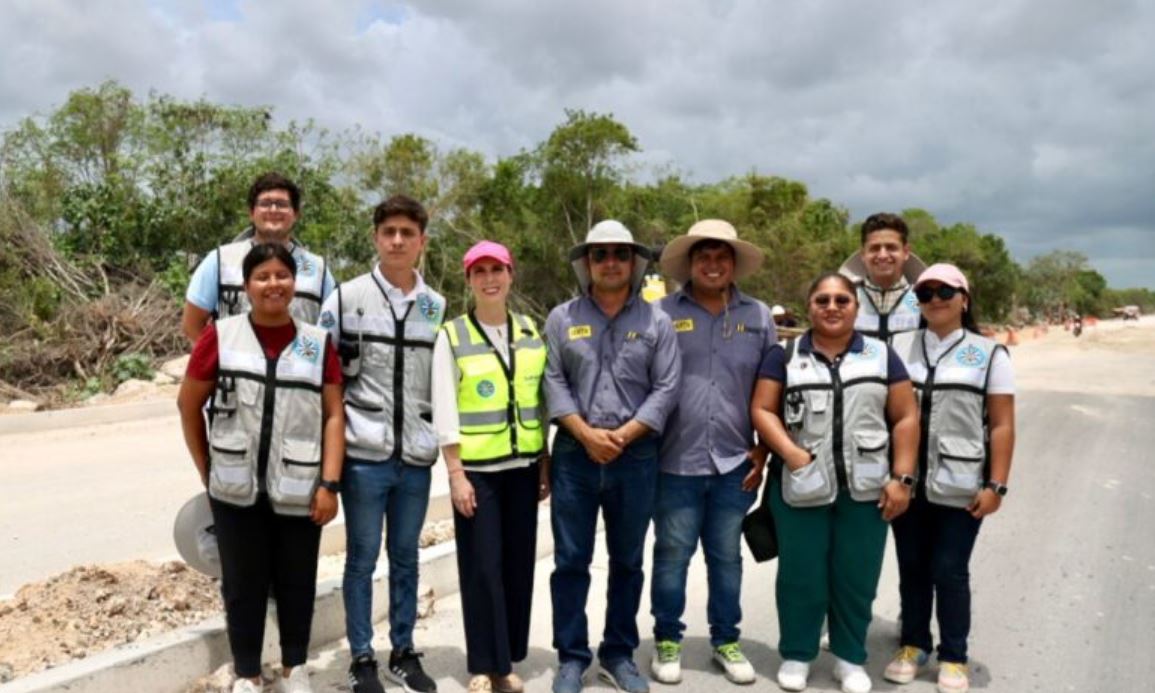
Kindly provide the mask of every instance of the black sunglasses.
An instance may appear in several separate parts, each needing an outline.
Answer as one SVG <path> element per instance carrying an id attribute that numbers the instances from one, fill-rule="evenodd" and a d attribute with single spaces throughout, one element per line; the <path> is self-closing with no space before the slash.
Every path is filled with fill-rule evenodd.
<path id="1" fill-rule="evenodd" d="M 958 288 L 944 284 L 940 284 L 937 288 L 932 288 L 928 286 L 923 286 L 916 288 L 915 295 L 920 303 L 929 303 L 935 295 L 943 301 L 949 301 L 962 290 Z"/>
<path id="2" fill-rule="evenodd" d="M 589 250 L 588 255 L 591 261 L 598 264 L 606 261 L 612 253 L 614 258 L 620 262 L 627 262 L 633 257 L 633 249 L 628 246 L 617 246 L 612 249 L 604 247 L 596 246 Z"/>
<path id="3" fill-rule="evenodd" d="M 847 307 L 852 301 L 852 297 L 846 294 L 841 294 L 833 296 L 822 294 L 813 297 L 812 302 L 821 307 L 827 307 L 832 301 L 839 307 Z"/>

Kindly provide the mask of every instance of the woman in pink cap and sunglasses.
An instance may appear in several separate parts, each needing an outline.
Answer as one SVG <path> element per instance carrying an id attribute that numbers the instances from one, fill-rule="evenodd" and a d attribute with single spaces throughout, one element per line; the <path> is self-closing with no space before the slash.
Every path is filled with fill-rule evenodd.
<path id="1" fill-rule="evenodd" d="M 967 648 L 971 614 L 969 561 L 983 518 L 997 511 L 1006 493 L 1014 444 L 1014 378 L 1006 348 L 980 334 L 974 319 L 974 305 L 966 277 L 955 265 L 940 263 L 927 268 L 918 278 L 914 289 L 926 327 L 894 337 L 893 347 L 903 359 L 919 396 L 921 431 L 917 488 L 908 512 L 892 522 L 899 564 L 902 617 L 901 647 L 883 674 L 892 683 L 910 683 L 928 661 L 932 645 L 930 622 L 935 599 L 940 636 L 938 690 L 947 693 L 968 691 Z"/>
<path id="2" fill-rule="evenodd" d="M 509 249 L 498 243 L 483 240 L 469 249 L 462 260 L 474 303 L 470 311 L 444 324 L 435 341 L 432 380 L 434 425 L 448 470 L 454 514 L 457 554 L 471 691 L 497 690 L 503 693 L 519 693 L 525 687 L 511 667 L 527 655 L 536 548 L 538 502 L 549 495 L 545 412 L 541 383 L 546 361 L 546 347 L 530 317 L 507 309 L 514 265 Z"/>

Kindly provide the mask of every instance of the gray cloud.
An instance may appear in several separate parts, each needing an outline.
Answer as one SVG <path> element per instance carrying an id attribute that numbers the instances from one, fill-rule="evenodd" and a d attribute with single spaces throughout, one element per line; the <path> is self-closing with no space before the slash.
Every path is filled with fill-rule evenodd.
<path id="1" fill-rule="evenodd" d="M 0 31 L 0 124 L 55 107 L 73 90 L 111 77 L 141 93 L 153 89 L 186 98 L 275 107 L 278 118 L 313 118 L 332 128 L 359 126 L 386 135 L 415 130 L 447 146 L 468 146 L 496 158 L 542 141 L 570 107 L 612 113 L 629 126 L 646 150 L 639 164 L 676 169 L 701 182 L 755 170 L 804 180 L 814 194 L 847 206 L 856 219 L 879 209 L 926 208 L 944 223 L 967 221 L 1004 236 L 1019 260 L 1059 247 L 1081 250 L 1116 285 L 1155 285 L 1155 144 L 1150 136 L 1155 100 L 1154 6 L 1139 1 L 1016 0 L 945 4 L 901 1 L 770 3 L 749 0 L 674 3 L 638 2 L 533 3 L 527 0 L 443 0 L 415 5 L 373 1 L 259 3 L 251 0 L 112 0 L 96 4 L 73 0 L 9 3 Z"/>

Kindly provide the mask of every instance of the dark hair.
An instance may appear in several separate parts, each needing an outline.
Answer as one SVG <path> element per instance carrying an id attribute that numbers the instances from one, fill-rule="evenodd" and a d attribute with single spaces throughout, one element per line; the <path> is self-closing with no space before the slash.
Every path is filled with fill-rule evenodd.
<path id="1" fill-rule="evenodd" d="M 295 277 L 297 269 L 296 262 L 288 248 L 278 243 L 259 243 L 254 245 L 244 257 L 242 266 L 243 280 L 247 284 L 255 268 L 267 261 L 276 259 L 286 266 Z"/>
<path id="2" fill-rule="evenodd" d="M 908 242 L 909 231 L 906 223 L 900 215 L 889 213 L 876 213 L 869 216 L 863 223 L 861 227 L 861 243 L 865 245 L 868 235 L 878 231 L 889 230 L 897 232 L 901 237 L 904 244 Z"/>
<path id="3" fill-rule="evenodd" d="M 373 214 L 374 229 L 391 216 L 401 215 L 417 223 L 423 233 L 425 232 L 429 217 L 427 212 L 423 205 L 411 197 L 399 194 L 390 197 L 376 207 Z"/>
<path id="4" fill-rule="evenodd" d="M 857 291 L 853 282 L 844 275 L 838 272 L 831 271 L 822 273 L 810 285 L 807 292 L 807 304 L 811 299 L 821 284 L 827 280 L 832 279 L 837 279 L 851 295 L 857 304 Z"/>
<path id="5" fill-rule="evenodd" d="M 699 251 L 704 251 L 713 250 L 720 247 L 726 247 L 730 252 L 730 257 L 736 260 L 736 253 L 732 245 L 724 241 L 717 239 L 713 239 L 707 238 L 696 242 L 691 246 L 686 257 L 692 259 L 695 253 Z"/>
<path id="6" fill-rule="evenodd" d="M 276 172 L 267 172 L 256 179 L 250 188 L 248 195 L 248 205 L 250 210 L 254 209 L 261 194 L 273 190 L 284 190 L 288 192 L 293 210 L 299 213 L 301 193 L 297 185 L 287 178 Z"/>

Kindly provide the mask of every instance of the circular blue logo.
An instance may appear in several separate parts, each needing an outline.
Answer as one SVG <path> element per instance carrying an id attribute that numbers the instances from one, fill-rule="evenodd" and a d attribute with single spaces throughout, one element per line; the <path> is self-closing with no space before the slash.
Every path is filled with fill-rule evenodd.
<path id="1" fill-rule="evenodd" d="M 307 256 L 301 255 L 295 258 L 297 265 L 297 275 L 303 277 L 313 277 L 316 273 L 317 269 L 313 261 Z"/>
<path id="2" fill-rule="evenodd" d="M 987 361 L 987 354 L 975 345 L 968 345 L 957 352 L 955 357 L 957 362 L 961 365 L 971 367 L 980 367 Z"/>
<path id="3" fill-rule="evenodd" d="M 294 342 L 293 352 L 301 358 L 310 362 L 316 362 L 320 354 L 321 346 L 317 340 L 308 336 L 301 336 Z"/>
<path id="4" fill-rule="evenodd" d="M 878 356 L 879 352 L 878 346 L 870 342 L 866 342 L 861 353 L 861 358 L 866 359 L 873 359 Z"/>
<path id="5" fill-rule="evenodd" d="M 908 291 L 905 296 L 903 300 L 907 307 L 916 311 L 918 311 L 919 307 L 916 295 L 913 291 Z"/>
<path id="6" fill-rule="evenodd" d="M 484 398 L 492 397 L 495 393 L 495 386 L 493 382 L 489 380 L 483 380 L 477 384 L 476 390 L 479 395 Z"/>
<path id="7" fill-rule="evenodd" d="M 324 311 L 321 315 L 320 322 L 320 326 L 327 329 L 331 328 L 337 323 L 334 314 L 330 311 Z"/>

